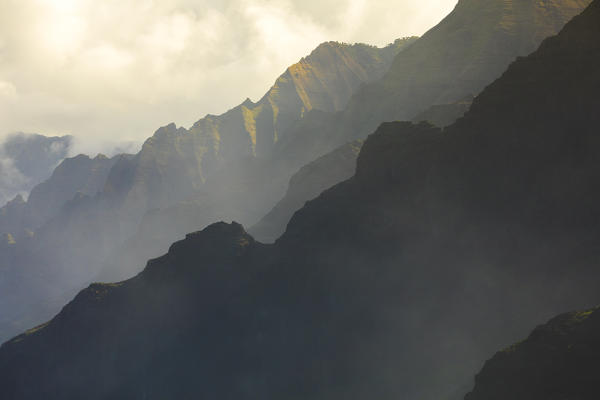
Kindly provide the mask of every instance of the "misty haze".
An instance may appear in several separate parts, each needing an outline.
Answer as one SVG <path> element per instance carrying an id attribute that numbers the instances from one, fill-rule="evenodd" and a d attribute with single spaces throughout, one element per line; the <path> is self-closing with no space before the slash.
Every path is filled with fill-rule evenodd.
<path id="1" fill-rule="evenodd" d="M 600 114 L 600 0 L 403 0 L 399 1 L 143 0 L 2 0 L 0 8 L 0 399 L 222 399 L 593 400 L 600 398 L 600 210 Z"/>

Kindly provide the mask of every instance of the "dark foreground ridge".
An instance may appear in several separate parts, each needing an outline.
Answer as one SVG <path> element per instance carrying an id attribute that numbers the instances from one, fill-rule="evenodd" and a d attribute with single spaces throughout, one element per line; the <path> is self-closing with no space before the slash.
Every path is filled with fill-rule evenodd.
<path id="1" fill-rule="evenodd" d="M 502 399 L 523 400 L 550 400 L 569 399 L 588 400 L 597 399 L 600 391 L 598 387 L 600 356 L 600 310 L 594 309 L 564 314 L 535 329 L 527 339 L 496 354 L 477 376 L 475 390 L 467 396 L 465 400 L 498 400 Z"/>
<path id="2" fill-rule="evenodd" d="M 534 54 L 516 61 L 503 76 L 476 98 L 469 114 L 444 131 L 426 124 L 385 123 L 367 140 L 359 156 L 355 176 L 318 196 L 294 215 L 284 235 L 273 245 L 258 244 L 237 224 L 216 224 L 173 245 L 167 255 L 151 261 L 140 276 L 115 285 L 93 285 L 82 292 L 49 323 L 0 346 L 0 385 L 5 399 L 160 399 L 164 398 L 275 399 L 444 399 L 467 392 L 474 373 L 488 355 L 525 335 L 531 325 L 567 310 L 600 303 L 599 282 L 600 182 L 600 96 L 600 0 L 595 1 L 557 36 L 546 40 Z"/>

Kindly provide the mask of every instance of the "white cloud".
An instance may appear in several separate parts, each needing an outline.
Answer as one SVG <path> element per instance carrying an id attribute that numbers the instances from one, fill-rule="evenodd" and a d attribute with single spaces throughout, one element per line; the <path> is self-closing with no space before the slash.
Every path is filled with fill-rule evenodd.
<path id="1" fill-rule="evenodd" d="M 249 97 L 257 100 L 286 67 L 308 53 L 321 42 L 326 40 L 359 41 L 382 45 L 402 36 L 421 34 L 451 10 L 457 0 L 384 0 L 375 2 L 362 0 L 1 0 L 0 5 L 0 135 L 15 131 L 26 131 L 50 134 L 74 134 L 91 149 L 94 143 L 110 140 L 142 140 L 160 126 L 173 121 L 186 127 L 207 113 L 220 113 Z"/>
<path id="2" fill-rule="evenodd" d="M 0 82 L 0 99 L 4 98 L 6 100 L 14 99 L 16 97 L 17 93 L 15 85 L 9 82 L 1 81 Z"/>

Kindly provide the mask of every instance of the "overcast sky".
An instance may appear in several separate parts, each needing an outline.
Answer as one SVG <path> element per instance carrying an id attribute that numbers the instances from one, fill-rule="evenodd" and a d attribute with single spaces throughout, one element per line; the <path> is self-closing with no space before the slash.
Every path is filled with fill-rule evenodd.
<path id="1" fill-rule="evenodd" d="M 458 0 L 109 0 L 0 0 L 0 136 L 15 131 L 35 132 L 49 135 L 72 134 L 79 138 L 80 150 L 91 152 L 107 141 L 143 140 L 161 126 L 171 122 L 187 127 L 207 113 L 220 113 L 238 104 L 247 97 L 257 100 L 286 68 L 324 41 L 364 42 L 382 46 L 399 37 L 422 34 L 450 12 Z"/>

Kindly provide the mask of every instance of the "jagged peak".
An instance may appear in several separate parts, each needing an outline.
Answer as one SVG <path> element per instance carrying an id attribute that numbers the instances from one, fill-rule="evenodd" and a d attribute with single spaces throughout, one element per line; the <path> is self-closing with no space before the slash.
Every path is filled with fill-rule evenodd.
<path id="1" fill-rule="evenodd" d="M 148 138 L 144 144 L 144 147 L 146 144 L 150 144 L 156 139 L 163 139 L 171 135 L 176 134 L 183 134 L 188 132 L 185 128 L 181 127 L 178 128 L 175 123 L 172 122 L 167 125 L 163 126 L 156 130 L 152 137 Z"/>
<path id="2" fill-rule="evenodd" d="M 240 105 L 243 106 L 248 107 L 252 107 L 257 103 L 254 103 L 249 97 L 244 100 L 244 102 Z"/>
<path id="3" fill-rule="evenodd" d="M 393 42 L 388 44 L 384 46 L 379 46 L 366 43 L 358 42 L 350 43 L 352 42 L 332 41 L 327 41 L 320 44 L 310 53 L 309 57 L 320 52 L 333 49 L 346 48 L 362 48 L 379 49 L 383 49 L 395 46 L 410 41 L 418 39 L 418 36 L 405 36 L 407 37 L 396 38 Z"/>

